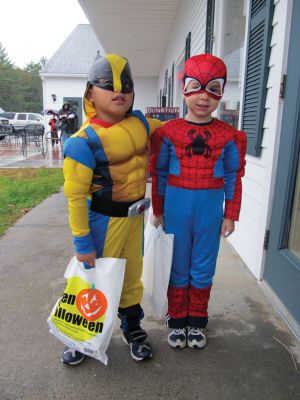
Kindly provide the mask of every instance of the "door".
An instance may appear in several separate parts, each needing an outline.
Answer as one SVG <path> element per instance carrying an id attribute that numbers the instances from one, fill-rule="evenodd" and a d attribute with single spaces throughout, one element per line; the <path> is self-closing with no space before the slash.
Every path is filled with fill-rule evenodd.
<path id="1" fill-rule="evenodd" d="M 290 44 L 289 48 L 286 87 L 283 110 L 283 115 L 277 172 L 275 185 L 274 200 L 271 219 L 269 244 L 267 253 L 264 279 L 280 299 L 296 321 L 300 324 L 300 168 L 299 164 L 300 134 L 300 70 L 299 66 L 300 60 L 299 46 L 300 28 L 300 1 L 294 1 L 292 16 Z"/>

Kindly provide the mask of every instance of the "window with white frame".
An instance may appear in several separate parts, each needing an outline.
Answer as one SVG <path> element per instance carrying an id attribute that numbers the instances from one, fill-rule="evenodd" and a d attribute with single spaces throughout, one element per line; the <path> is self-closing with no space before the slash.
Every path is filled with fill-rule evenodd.
<path id="1" fill-rule="evenodd" d="M 240 103 L 242 86 L 243 72 L 243 60 L 245 41 L 245 30 L 246 18 L 247 0 L 215 0 L 215 36 L 216 40 L 215 45 L 214 54 L 223 59 L 227 67 L 227 81 L 223 97 L 217 113 L 219 118 L 237 128 L 239 123 L 240 113 Z"/>

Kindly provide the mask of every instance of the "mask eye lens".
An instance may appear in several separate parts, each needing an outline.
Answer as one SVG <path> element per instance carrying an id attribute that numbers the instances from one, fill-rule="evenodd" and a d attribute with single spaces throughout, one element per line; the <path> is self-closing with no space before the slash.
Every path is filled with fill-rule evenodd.
<path id="1" fill-rule="evenodd" d="M 219 96 L 221 97 L 223 93 L 223 89 L 224 80 L 221 78 L 210 81 L 206 86 L 206 91 L 211 93 L 217 96 Z"/>
<path id="2" fill-rule="evenodd" d="M 193 78 L 186 78 L 185 81 L 183 92 L 185 94 L 191 93 L 196 91 L 201 90 L 201 85 L 199 81 Z"/>
<path id="3" fill-rule="evenodd" d="M 125 93 L 132 93 L 133 91 L 133 82 L 131 81 L 124 81 L 126 82 L 122 82 L 122 92 Z"/>
<path id="4" fill-rule="evenodd" d="M 110 80 L 103 78 L 99 78 L 97 82 L 93 83 L 93 85 L 99 88 L 110 91 L 114 91 L 113 84 L 114 83 Z"/>

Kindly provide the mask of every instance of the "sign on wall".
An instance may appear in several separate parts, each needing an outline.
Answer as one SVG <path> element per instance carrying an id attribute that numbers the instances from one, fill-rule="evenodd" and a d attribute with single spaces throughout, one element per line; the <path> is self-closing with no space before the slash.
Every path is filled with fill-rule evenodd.
<path id="1" fill-rule="evenodd" d="M 175 118 L 179 118 L 180 108 L 178 107 L 147 107 L 146 113 L 146 117 L 155 118 L 164 121 L 170 120 Z"/>

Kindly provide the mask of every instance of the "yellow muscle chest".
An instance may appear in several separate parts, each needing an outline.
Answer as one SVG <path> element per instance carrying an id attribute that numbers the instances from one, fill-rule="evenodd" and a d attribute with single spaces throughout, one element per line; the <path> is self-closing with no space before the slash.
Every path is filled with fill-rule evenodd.
<path id="1" fill-rule="evenodd" d="M 91 126 L 97 133 L 100 138 L 105 154 L 110 165 L 121 163 L 135 156 L 146 154 L 147 134 L 144 125 L 140 121 L 130 116 L 129 118 L 109 128 L 101 128 L 93 123 Z"/>

